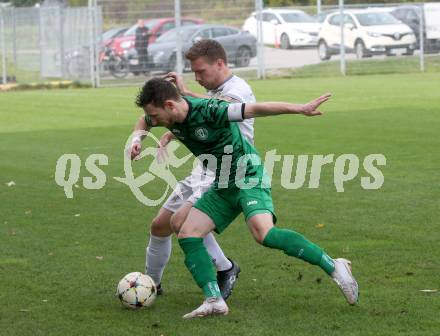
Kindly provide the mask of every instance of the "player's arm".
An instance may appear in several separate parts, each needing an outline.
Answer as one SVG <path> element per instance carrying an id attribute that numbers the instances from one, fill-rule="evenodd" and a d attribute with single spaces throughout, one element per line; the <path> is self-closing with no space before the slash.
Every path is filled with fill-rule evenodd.
<path id="1" fill-rule="evenodd" d="M 149 131 L 150 127 L 147 125 L 144 114 L 140 116 L 134 127 L 134 134 L 132 140 L 130 155 L 132 161 L 134 159 L 140 154 L 142 147 L 141 143 L 145 135 L 140 135 L 145 131 Z"/>
<path id="2" fill-rule="evenodd" d="M 241 106 L 242 118 L 245 119 L 268 116 L 284 114 L 302 114 L 308 116 L 315 116 L 323 114 L 319 111 L 318 112 L 318 107 L 325 102 L 331 98 L 331 94 L 326 94 L 305 104 L 297 104 L 282 102 L 276 102 L 256 103 L 244 104 Z"/>
<path id="3" fill-rule="evenodd" d="M 156 158 L 159 163 L 165 162 L 166 157 L 168 157 L 167 149 L 166 148 L 167 146 L 171 141 L 175 139 L 175 138 L 174 134 L 170 131 L 166 131 L 161 137 L 159 141 L 157 148 Z"/>
<path id="4" fill-rule="evenodd" d="M 185 85 L 181 76 L 174 72 L 170 72 L 164 76 L 164 79 L 166 79 L 170 81 L 174 84 L 175 84 L 179 91 L 182 96 L 189 96 L 197 98 L 209 98 L 209 96 L 205 94 L 196 93 L 189 90 Z"/>

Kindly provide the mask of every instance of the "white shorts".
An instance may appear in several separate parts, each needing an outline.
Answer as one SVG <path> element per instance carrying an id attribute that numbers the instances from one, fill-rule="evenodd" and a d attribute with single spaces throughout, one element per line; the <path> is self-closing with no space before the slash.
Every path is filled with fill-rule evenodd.
<path id="1" fill-rule="evenodd" d="M 184 180 L 179 181 L 175 189 L 162 206 L 164 208 L 174 213 L 186 202 L 191 202 L 189 203 L 195 204 L 196 202 L 202 195 L 205 192 L 211 187 L 214 180 L 214 176 L 211 172 L 206 172 L 201 165 L 199 165 L 191 171 L 191 175 L 187 176 Z"/>

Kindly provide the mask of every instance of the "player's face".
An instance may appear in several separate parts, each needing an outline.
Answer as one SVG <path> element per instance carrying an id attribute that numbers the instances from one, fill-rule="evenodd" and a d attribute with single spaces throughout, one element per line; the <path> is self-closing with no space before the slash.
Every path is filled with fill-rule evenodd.
<path id="1" fill-rule="evenodd" d="M 144 110 L 145 114 L 149 116 L 151 121 L 151 125 L 154 127 L 159 126 L 168 127 L 172 125 L 173 123 L 170 107 L 166 105 L 165 107 L 157 107 L 152 104 L 148 104 L 144 106 Z"/>
<path id="2" fill-rule="evenodd" d="M 212 64 L 208 63 L 204 57 L 200 57 L 195 60 L 191 62 L 191 68 L 195 75 L 195 80 L 202 86 L 207 90 L 211 90 L 215 89 L 223 83 L 219 83 L 219 79 L 221 75 L 221 71 L 224 63 L 221 59 L 218 60 Z"/>

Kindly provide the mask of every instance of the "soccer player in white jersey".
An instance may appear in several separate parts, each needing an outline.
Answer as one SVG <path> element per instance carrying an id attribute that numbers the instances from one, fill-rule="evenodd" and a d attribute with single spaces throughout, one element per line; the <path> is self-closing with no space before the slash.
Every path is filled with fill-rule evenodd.
<path id="1" fill-rule="evenodd" d="M 204 170 L 200 164 L 192 171 L 191 175 L 180 181 L 177 187 L 181 194 L 180 198 L 176 191 L 171 194 L 150 224 L 150 237 L 146 252 L 146 274 L 152 277 L 158 287 L 158 294 L 162 293 L 162 276 L 171 254 L 173 226 L 180 227 L 187 216 L 192 206 L 211 185 L 214 180 L 214 174 Z M 232 74 L 227 65 L 227 60 L 225 51 L 221 44 L 214 40 L 203 40 L 194 44 L 185 55 L 191 64 L 191 68 L 195 75 L 196 81 L 207 90 L 207 96 L 191 92 L 187 89 L 182 80 L 176 73 L 167 73 L 166 78 L 175 83 L 182 95 L 198 97 L 213 97 L 239 103 L 252 103 L 256 101 L 251 88 L 244 80 Z M 204 239 L 204 243 L 217 269 L 217 279 L 223 299 L 227 299 L 231 293 L 240 270 L 238 264 L 226 257 L 211 232 Z M 244 137 L 252 144 L 254 132 L 253 127 L 254 119 L 248 119 L 238 125 Z M 170 131 L 161 136 L 159 152 L 175 137 Z M 141 148 L 140 144 L 141 139 L 137 138 L 132 145 L 131 156 L 133 160 L 140 153 Z M 143 115 L 136 125 L 134 130 L 147 130 Z"/>

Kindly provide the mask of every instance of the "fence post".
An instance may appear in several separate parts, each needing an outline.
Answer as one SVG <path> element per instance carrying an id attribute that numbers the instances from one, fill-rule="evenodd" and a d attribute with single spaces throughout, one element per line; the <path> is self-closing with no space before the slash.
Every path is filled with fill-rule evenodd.
<path id="1" fill-rule="evenodd" d="M 263 4 L 262 0 L 255 0 L 255 4 L 257 23 L 257 68 L 258 66 L 257 75 L 258 79 L 265 79 L 265 75 L 264 54 L 263 34 L 262 23 L 262 14 Z"/>
<path id="2" fill-rule="evenodd" d="M 6 62 L 6 54 L 5 37 L 4 16 L 4 10 L 0 8 L 0 35 L 1 43 L 2 63 L 2 84 L 7 84 Z"/>
<path id="3" fill-rule="evenodd" d="M 424 52 L 424 24 L 425 26 L 424 19 L 424 5 L 422 4 L 420 8 L 420 12 L 419 23 L 420 21 L 419 28 L 419 40 L 420 64 L 420 71 L 423 72 L 425 71 Z"/>
<path id="4" fill-rule="evenodd" d="M 58 18 L 59 28 L 60 54 L 60 71 L 62 80 L 65 76 L 65 57 L 64 36 L 64 11 L 61 5 L 58 8 Z"/>
<path id="5" fill-rule="evenodd" d="M 94 39 L 93 18 L 93 0 L 88 0 L 88 20 L 89 42 L 89 54 L 90 76 L 90 80 L 93 88 L 97 87 L 96 86 L 95 74 L 94 63 Z"/>
<path id="6" fill-rule="evenodd" d="M 43 9 L 40 5 L 37 9 L 38 9 L 38 13 L 39 41 L 39 46 L 40 66 L 40 79 L 44 78 L 43 77 L 44 69 L 44 60 L 43 55 L 44 45 L 43 40 L 44 42 L 44 33 L 43 28 L 44 30 L 43 19 L 43 15 L 42 13 Z"/>
<path id="7" fill-rule="evenodd" d="M 94 62 L 92 66 L 95 68 L 95 75 L 96 87 L 100 87 L 100 64 L 99 60 L 102 43 L 101 37 L 102 35 L 102 20 L 99 20 L 99 27 L 98 24 L 98 16 L 99 10 L 97 2 L 97 0 L 94 0 L 94 12 L 93 10 L 94 16 L 94 34 L 96 43 L 95 44 L 94 53 L 95 57 L 94 58 Z M 100 31 L 98 31 L 98 26 L 100 29 Z M 99 39 L 98 41 L 98 37 L 99 35 Z"/>
<path id="8" fill-rule="evenodd" d="M 12 25 L 12 34 L 13 52 L 13 60 L 15 68 L 17 68 L 17 45 L 16 36 L 17 38 L 16 31 L 16 10 L 14 6 L 12 9 L 11 7 Z"/>
<path id="9" fill-rule="evenodd" d="M 321 0 L 317 0 L 317 1 L 316 7 L 317 11 L 318 16 L 321 12 L 322 10 L 322 5 Z"/>
<path id="10" fill-rule="evenodd" d="M 346 68 L 345 49 L 344 28 L 345 24 L 344 15 L 344 0 L 339 0 L 339 12 L 341 20 L 340 23 L 340 70 L 341 74 L 345 76 L 346 74 Z"/>
<path id="11" fill-rule="evenodd" d="M 180 0 L 176 0 L 174 1 L 175 13 L 175 23 L 177 36 L 176 41 L 177 39 L 176 48 L 176 63 L 177 73 L 181 75 L 183 72 L 182 48 L 181 31 L 181 5 Z"/>

